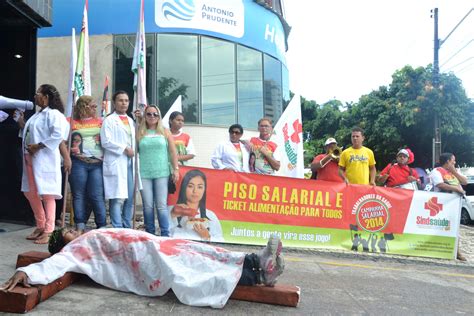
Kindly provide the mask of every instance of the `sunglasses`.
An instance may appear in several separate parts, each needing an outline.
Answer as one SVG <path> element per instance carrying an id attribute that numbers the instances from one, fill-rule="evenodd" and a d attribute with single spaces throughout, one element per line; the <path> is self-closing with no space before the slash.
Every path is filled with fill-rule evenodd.
<path id="1" fill-rule="evenodd" d="M 150 113 L 146 113 L 146 116 L 151 117 L 159 118 L 159 114 L 158 113 L 154 113 L 148 112 Z"/>
<path id="2" fill-rule="evenodd" d="M 228 132 L 231 134 L 235 134 L 239 135 L 242 134 L 240 131 L 232 131 Z"/>

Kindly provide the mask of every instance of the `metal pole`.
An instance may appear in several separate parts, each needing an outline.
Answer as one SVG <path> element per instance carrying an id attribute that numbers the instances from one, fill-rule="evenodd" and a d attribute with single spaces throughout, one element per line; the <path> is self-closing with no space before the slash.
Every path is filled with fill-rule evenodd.
<path id="1" fill-rule="evenodd" d="M 438 8 L 434 8 L 431 12 L 433 13 L 432 17 L 434 18 L 434 51 L 433 74 L 433 85 L 435 92 L 439 92 L 439 49 L 459 26 L 474 10 L 472 7 L 467 13 L 453 29 L 447 36 L 444 40 L 440 40 L 438 36 Z M 434 168 L 434 162 L 438 162 L 441 151 L 442 144 L 441 139 L 440 122 L 438 114 L 435 111 L 434 116 L 434 137 L 433 166 Z M 436 102 L 440 102 L 438 98 L 436 98 Z"/>
<path id="2" fill-rule="evenodd" d="M 440 41 L 438 37 L 438 8 L 433 9 L 434 27 L 434 51 L 433 74 L 433 86 L 436 94 L 438 92 L 439 86 L 439 55 Z M 441 141 L 440 124 L 438 114 L 433 108 L 434 114 L 434 139 L 433 164 L 439 161 L 439 157 L 441 153 Z M 437 97 L 435 102 L 439 101 Z"/>
<path id="3" fill-rule="evenodd" d="M 65 177 L 63 191 L 63 205 L 61 215 L 61 228 L 65 228 L 65 217 L 67 201 L 68 191 L 68 179 L 69 173 L 65 171 Z M 71 109 L 70 126 L 68 140 L 67 151 L 69 156 L 70 156 L 71 144 L 72 139 L 71 138 L 73 127 L 74 127 L 73 122 L 75 104 L 76 92 L 74 89 L 72 92 L 72 104 Z M 71 216 L 73 215 L 71 212 Z"/>

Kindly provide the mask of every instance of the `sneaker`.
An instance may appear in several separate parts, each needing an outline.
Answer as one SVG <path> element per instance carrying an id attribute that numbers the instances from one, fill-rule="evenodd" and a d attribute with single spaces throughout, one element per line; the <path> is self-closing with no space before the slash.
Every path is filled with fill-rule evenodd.
<path id="1" fill-rule="evenodd" d="M 263 279 L 263 284 L 266 286 L 272 287 L 276 284 L 277 280 L 277 279 L 283 272 L 285 266 L 283 257 L 281 256 L 277 256 L 274 262 L 270 262 L 273 260 L 270 258 L 268 258 L 262 273 Z"/>
<path id="2" fill-rule="evenodd" d="M 277 265 L 277 259 L 280 255 L 282 250 L 282 243 L 280 238 L 275 235 L 271 235 L 267 243 L 267 246 L 257 253 L 260 261 L 260 267 L 262 272 L 263 278 L 263 283 L 266 285 L 272 286 L 276 283 L 276 278 L 283 272 L 276 271 Z M 268 276 L 269 281 L 265 281 Z M 272 281 L 274 277 L 275 281 Z M 280 264 L 282 261 L 280 259 Z"/>
<path id="3" fill-rule="evenodd" d="M 461 261 L 467 261 L 466 257 L 458 250 L 457 255 L 457 259 Z"/>

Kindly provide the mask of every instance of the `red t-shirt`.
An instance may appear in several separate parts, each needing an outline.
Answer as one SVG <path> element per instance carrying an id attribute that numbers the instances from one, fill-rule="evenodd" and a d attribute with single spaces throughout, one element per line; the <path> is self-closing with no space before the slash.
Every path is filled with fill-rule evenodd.
<path id="1" fill-rule="evenodd" d="M 391 187 L 408 183 L 408 178 L 410 175 L 419 180 L 419 176 L 416 170 L 409 167 L 407 165 L 401 166 L 397 164 L 393 165 L 389 164 L 381 171 L 380 175 L 388 174 L 389 176 L 386 182 L 386 186 Z M 409 173 L 411 169 L 411 174 Z"/>
<path id="2" fill-rule="evenodd" d="M 338 168 L 338 163 L 332 160 L 326 164 L 324 168 L 321 168 L 317 170 L 317 180 L 320 180 L 336 182 L 343 182 L 343 179 L 339 176 L 338 172 L 339 166 Z M 320 154 L 314 158 L 313 163 L 318 163 L 327 155 L 325 154 Z"/>

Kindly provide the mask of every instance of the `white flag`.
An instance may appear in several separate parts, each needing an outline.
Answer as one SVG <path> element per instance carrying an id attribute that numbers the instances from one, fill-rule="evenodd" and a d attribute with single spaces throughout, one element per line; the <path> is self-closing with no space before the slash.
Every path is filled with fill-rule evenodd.
<path id="1" fill-rule="evenodd" d="M 69 76 L 68 93 L 67 102 L 65 108 L 65 116 L 67 117 L 71 117 L 72 113 L 72 103 L 76 101 L 77 100 L 73 100 L 73 92 L 75 89 L 74 81 L 76 65 L 77 61 L 77 51 L 75 35 L 75 30 L 76 29 L 72 28 L 71 43 L 70 69 Z"/>
<path id="2" fill-rule="evenodd" d="M 146 45 L 145 38 L 144 15 L 144 0 L 141 0 L 140 14 L 140 18 L 137 32 L 136 37 L 133 60 L 131 69 L 134 74 L 134 81 L 133 85 L 134 91 L 134 109 L 139 105 L 147 105 L 146 90 Z"/>
<path id="3" fill-rule="evenodd" d="M 165 115 L 162 119 L 162 123 L 165 128 L 169 129 L 169 118 L 171 114 L 172 113 L 176 111 L 181 112 L 182 112 L 182 97 L 183 96 L 179 95 L 174 102 Z"/>
<path id="4" fill-rule="evenodd" d="M 283 176 L 298 178 L 304 178 L 303 138 L 302 127 L 301 106 L 300 95 L 294 95 L 294 96 L 275 126 L 274 130 L 276 135 L 272 138 L 277 144 L 280 152 L 281 164 L 280 169 L 277 174 Z"/>
<path id="5" fill-rule="evenodd" d="M 78 97 L 83 95 L 87 95 L 91 96 L 91 86 L 90 71 L 89 48 L 89 43 L 88 20 L 88 1 L 86 0 L 83 13 L 83 18 L 77 60 L 75 79 L 75 87 Z"/>

